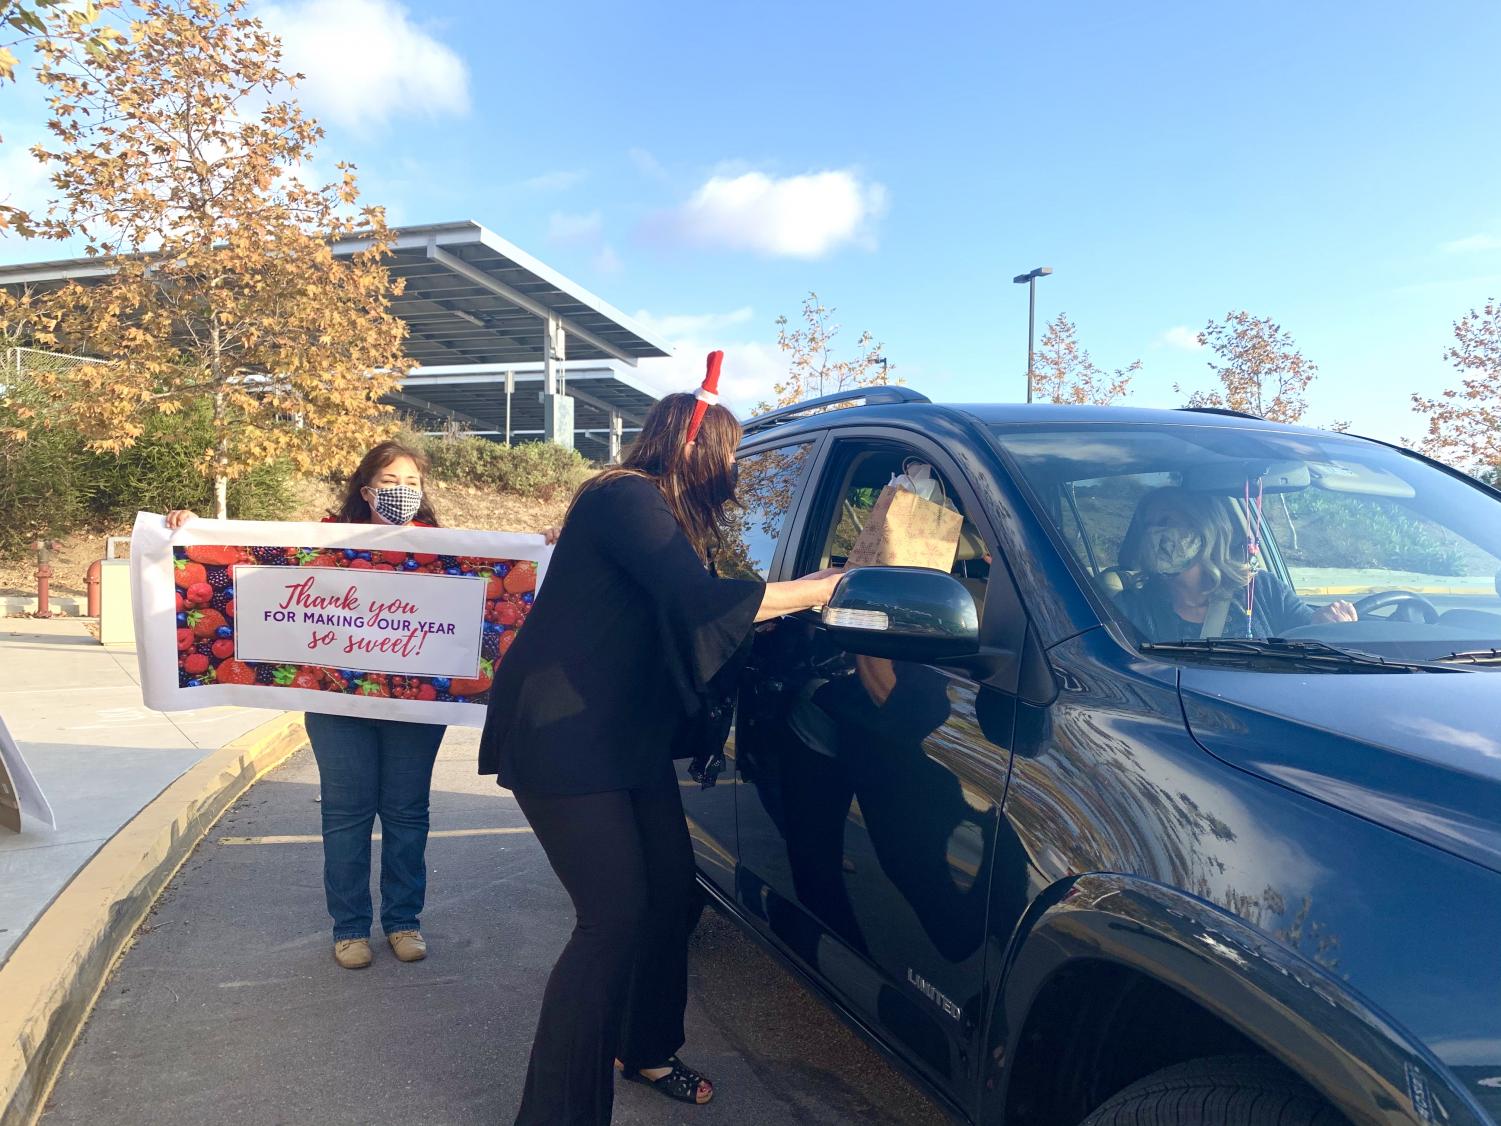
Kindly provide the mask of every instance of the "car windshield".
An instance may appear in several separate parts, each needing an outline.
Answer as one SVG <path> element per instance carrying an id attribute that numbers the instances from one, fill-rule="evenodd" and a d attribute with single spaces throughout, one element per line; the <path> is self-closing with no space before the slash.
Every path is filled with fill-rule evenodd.
<path id="1" fill-rule="evenodd" d="M 1083 575 L 1138 644 L 1176 647 L 1174 659 L 1232 650 L 1213 639 L 1262 640 L 1273 638 L 1300 639 L 1397 660 L 1431 661 L 1484 658 L 1501 643 L 1501 500 L 1481 487 L 1388 447 L 1356 438 L 1216 425 L 1093 425 L 995 426 L 994 434 Z M 1283 655 L 1307 646 L 1275 646 Z"/>

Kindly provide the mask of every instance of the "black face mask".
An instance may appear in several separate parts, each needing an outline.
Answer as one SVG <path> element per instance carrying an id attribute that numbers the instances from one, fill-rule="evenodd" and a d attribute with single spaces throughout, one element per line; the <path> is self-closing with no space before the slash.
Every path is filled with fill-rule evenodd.
<path id="1" fill-rule="evenodd" d="M 729 488 L 732 497 L 738 494 L 738 489 L 740 477 L 739 471 L 740 467 L 738 461 L 731 464 L 729 475 Z"/>

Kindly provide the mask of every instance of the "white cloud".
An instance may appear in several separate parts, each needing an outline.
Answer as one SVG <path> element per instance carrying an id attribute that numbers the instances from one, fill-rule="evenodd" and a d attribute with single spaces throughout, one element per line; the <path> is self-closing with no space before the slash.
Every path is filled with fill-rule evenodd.
<path id="1" fill-rule="evenodd" d="M 666 170 L 653 154 L 644 148 L 633 147 L 627 153 L 628 157 L 639 173 L 649 178 L 665 181 L 669 178 Z"/>
<path id="2" fill-rule="evenodd" d="M 49 177 L 48 166 L 34 157 L 29 150 L 38 138 L 34 135 L 23 137 L 22 132 L 6 123 L 0 133 L 5 139 L 0 145 L 0 203 L 30 212 L 34 218 L 47 214 L 56 193 Z M 49 241 L 24 239 L 12 231 L 0 232 L 0 262 L 6 263 L 44 260 L 71 256 L 83 250 L 72 242 L 61 244 Z"/>
<path id="3" fill-rule="evenodd" d="M 604 275 L 619 274 L 624 268 L 624 264 L 614 247 L 605 241 L 603 214 L 598 210 L 586 213 L 553 212 L 548 219 L 547 240 L 556 245 L 583 249 L 592 252 L 592 265 L 595 271 Z"/>
<path id="4" fill-rule="evenodd" d="M 624 263 L 611 245 L 605 243 L 596 254 L 593 263 L 594 267 L 600 274 L 611 275 L 620 273 L 624 268 Z"/>
<path id="5" fill-rule="evenodd" d="M 44 210 L 53 196 L 53 187 L 49 179 L 47 165 L 33 157 L 29 145 L 8 138 L 0 147 L 0 201 L 10 206 L 33 211 Z"/>
<path id="6" fill-rule="evenodd" d="M 754 309 L 749 306 L 744 306 L 726 313 L 690 314 L 672 314 L 657 316 L 645 310 L 635 313 L 635 319 L 655 335 L 671 339 L 680 336 L 698 336 L 722 330 L 730 326 L 748 323 L 754 318 Z"/>
<path id="7" fill-rule="evenodd" d="M 522 181 L 518 186 L 527 190 L 543 192 L 559 192 L 573 188 L 587 179 L 588 173 L 580 170 L 557 170 L 541 174 Z"/>
<path id="8" fill-rule="evenodd" d="M 555 212 L 549 217 L 547 237 L 550 242 L 562 245 L 596 245 L 602 239 L 603 223 L 602 213 L 597 210 L 583 214 Z"/>
<path id="9" fill-rule="evenodd" d="M 1178 325 L 1167 330 L 1160 335 L 1157 342 L 1159 345 L 1182 350 L 1195 351 L 1202 349 L 1203 345 L 1199 338 L 1199 332 L 1186 326 Z"/>
<path id="10" fill-rule="evenodd" d="M 416 112 L 426 117 L 465 113 L 469 108 L 469 75 L 463 59 L 412 21 L 408 9 L 396 0 L 303 0 L 299 2 L 264 5 L 258 13 L 269 28 L 281 37 L 287 69 L 306 75 L 296 89 L 297 96 L 313 114 L 324 121 L 357 128 L 382 124 L 395 115 Z"/>
<path id="11" fill-rule="evenodd" d="M 648 233 L 664 241 L 753 252 L 764 256 L 817 259 L 850 242 L 873 249 L 871 227 L 886 210 L 887 192 L 882 184 L 864 181 L 854 170 L 831 170 L 776 179 L 761 172 L 715 175 L 698 188 L 688 200 L 648 225 Z"/>
<path id="12" fill-rule="evenodd" d="M 727 406 L 743 417 L 755 406 L 770 397 L 772 386 L 787 375 L 788 361 L 773 340 L 736 339 L 730 330 L 754 320 L 754 309 L 744 307 L 723 313 L 654 315 L 643 310 L 634 317 L 655 335 L 665 338 L 673 348 L 672 357 L 642 360 L 638 369 L 644 381 L 660 392 L 691 391 L 702 382 L 707 354 L 715 349 L 725 351 L 720 393 Z"/>
<path id="13" fill-rule="evenodd" d="M 1501 235 L 1485 234 L 1477 234 L 1446 242 L 1441 245 L 1441 250 L 1447 253 L 1469 253 L 1501 250 Z"/>

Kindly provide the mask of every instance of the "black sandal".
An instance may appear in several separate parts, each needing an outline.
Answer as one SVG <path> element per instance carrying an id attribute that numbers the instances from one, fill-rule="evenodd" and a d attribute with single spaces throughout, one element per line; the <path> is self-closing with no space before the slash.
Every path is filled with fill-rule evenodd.
<path id="1" fill-rule="evenodd" d="M 683 1064 L 679 1057 L 673 1056 L 663 1065 L 671 1068 L 669 1073 L 654 1080 L 648 1078 L 639 1071 L 631 1073 L 621 1070 L 627 1080 L 651 1087 L 670 1098 L 693 1105 L 705 1105 L 714 1098 L 714 1088 L 712 1082 Z M 709 1087 L 709 1097 L 701 1103 L 697 1097 L 700 1086 L 705 1084 Z"/>

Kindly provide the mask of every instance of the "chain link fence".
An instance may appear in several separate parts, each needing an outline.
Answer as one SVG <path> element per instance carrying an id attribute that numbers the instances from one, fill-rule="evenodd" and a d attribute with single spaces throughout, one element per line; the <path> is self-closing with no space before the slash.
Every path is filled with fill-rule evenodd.
<path id="1" fill-rule="evenodd" d="M 85 366 L 101 364 L 108 362 L 94 358 L 19 346 L 11 346 L 0 350 L 0 385 L 10 382 L 21 382 L 29 372 L 43 372 L 64 375 Z"/>

